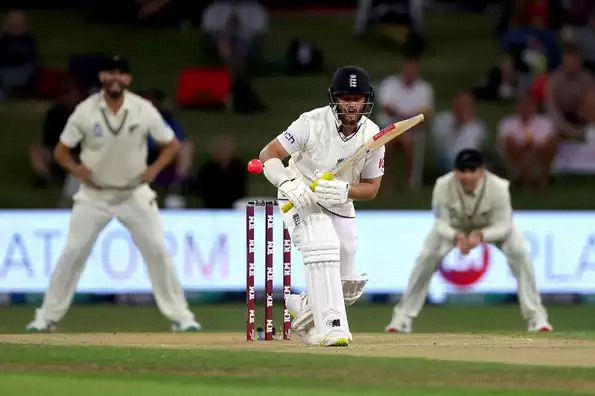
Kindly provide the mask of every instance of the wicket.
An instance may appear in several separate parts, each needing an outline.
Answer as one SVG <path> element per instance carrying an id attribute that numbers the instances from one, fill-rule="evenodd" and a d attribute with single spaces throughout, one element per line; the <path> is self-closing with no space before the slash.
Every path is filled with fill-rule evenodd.
<path id="1" fill-rule="evenodd" d="M 247 317 L 246 337 L 248 341 L 256 340 L 255 327 L 256 317 L 255 306 L 255 208 L 264 206 L 265 212 L 265 310 L 264 341 L 270 341 L 274 339 L 273 309 L 274 285 L 273 279 L 274 259 L 274 210 L 278 205 L 278 201 L 250 201 L 246 207 L 246 270 L 247 274 L 246 285 Z M 291 340 L 291 318 L 287 306 L 287 299 L 291 292 L 291 240 L 287 227 L 283 224 L 283 340 Z"/>

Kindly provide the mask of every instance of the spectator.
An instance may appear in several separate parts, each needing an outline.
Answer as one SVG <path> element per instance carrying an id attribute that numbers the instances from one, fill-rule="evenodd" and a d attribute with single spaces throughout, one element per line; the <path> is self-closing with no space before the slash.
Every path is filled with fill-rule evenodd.
<path id="1" fill-rule="evenodd" d="M 534 67 L 533 63 L 539 60 L 541 56 L 545 55 L 547 62 L 547 70 L 554 70 L 560 63 L 560 53 L 557 35 L 555 31 L 548 28 L 546 22 L 546 16 L 541 13 L 535 13 L 530 21 L 529 26 L 520 26 L 509 30 L 501 37 L 500 42 L 501 47 L 504 51 L 513 53 L 524 63 L 530 68 Z"/>
<path id="2" fill-rule="evenodd" d="M 485 125 L 482 121 L 476 118 L 475 111 L 474 99 L 472 94 L 468 92 L 461 92 L 456 95 L 453 101 L 452 110 L 439 113 L 434 120 L 432 131 L 434 146 L 437 152 L 438 160 L 438 167 L 442 174 L 446 173 L 452 170 L 455 158 L 458 152 L 467 148 L 473 148 L 482 151 L 487 137 L 487 133 Z"/>
<path id="3" fill-rule="evenodd" d="M 433 111 L 434 101 L 433 86 L 421 78 L 421 60 L 416 57 L 410 57 L 403 62 L 401 75 L 387 77 L 379 86 L 379 102 L 381 109 L 377 121 L 381 128 L 390 124 L 422 113 L 428 118 Z M 425 144 L 425 138 L 422 126 L 418 126 L 390 143 L 386 150 L 394 151 L 398 150 L 403 152 L 405 165 L 405 176 L 410 189 L 420 188 L 422 181 Z M 394 182 L 393 176 L 385 177 L 385 182 L 391 188 Z"/>
<path id="4" fill-rule="evenodd" d="M 595 86 L 593 78 L 582 66 L 582 59 L 577 46 L 568 43 L 564 48 L 563 64 L 549 79 L 547 90 L 547 105 L 548 111 L 554 123 L 556 135 L 562 138 L 582 138 L 584 134 L 584 127 L 585 123 L 582 118 L 579 110 L 584 102 L 587 92 Z"/>
<path id="5" fill-rule="evenodd" d="M 0 99 L 8 97 L 16 89 L 33 89 L 38 68 L 38 57 L 36 40 L 27 32 L 26 19 L 25 14 L 19 11 L 11 11 L 6 18 L 3 31 L 0 35 Z"/>
<path id="6" fill-rule="evenodd" d="M 166 102 L 166 95 L 162 90 L 156 89 L 141 91 L 141 95 L 153 103 L 160 113 L 165 121 L 173 131 L 180 144 L 180 149 L 176 161 L 164 169 L 158 176 L 154 183 L 155 187 L 168 191 L 170 195 L 174 196 L 181 193 L 184 185 L 188 180 L 190 170 L 192 165 L 193 147 L 192 143 L 186 139 L 183 129 L 181 125 L 174 116 Z M 156 160 L 159 154 L 159 146 L 155 143 L 151 137 L 148 137 L 148 153 L 147 164 L 150 165 Z M 170 202 L 176 199 L 169 199 Z"/>
<path id="7" fill-rule="evenodd" d="M 595 9 L 590 12 L 588 23 L 586 26 L 577 28 L 573 31 L 571 40 L 575 42 L 580 50 L 583 60 L 584 65 L 591 73 L 595 72 Z"/>
<path id="8" fill-rule="evenodd" d="M 46 113 L 43 124 L 43 130 L 41 142 L 33 144 L 30 148 L 29 155 L 32 167 L 35 173 L 36 179 L 35 183 L 37 187 L 48 187 L 65 183 L 66 173 L 60 165 L 56 163 L 53 157 L 53 151 L 65 126 L 68 119 L 76 106 L 82 98 L 81 94 L 74 83 L 70 81 L 66 81 L 63 85 L 61 94 L 51 106 Z"/>
<path id="9" fill-rule="evenodd" d="M 265 8 L 256 1 L 220 0 L 215 0 L 204 10 L 202 20 L 202 28 L 207 40 L 208 48 L 231 70 L 234 75 L 242 74 L 256 62 L 259 48 L 262 39 L 268 27 L 268 16 Z"/>
<path id="10" fill-rule="evenodd" d="M 199 169 L 193 185 L 199 196 L 202 198 L 205 208 L 214 209 L 228 209 L 233 208 L 234 202 L 247 196 L 247 170 L 244 161 L 235 156 L 233 143 L 231 139 L 227 137 L 220 137 L 213 142 L 212 151 L 212 157 L 204 163 Z"/>
<path id="11" fill-rule="evenodd" d="M 481 100 L 488 100 L 507 101 L 515 98 L 517 93 L 520 77 L 510 56 L 504 56 L 501 61 L 500 65 L 492 67 L 489 72 L 487 77 L 483 79 L 473 88 L 473 92 L 476 99 Z"/>
<path id="12" fill-rule="evenodd" d="M 585 116 L 585 120 L 587 124 L 585 130 L 585 142 L 591 145 L 595 145 L 595 90 L 592 90 L 587 93 L 585 103 L 583 108 Z"/>
<path id="13" fill-rule="evenodd" d="M 583 26 L 587 24 L 590 17 L 590 13 L 595 9 L 595 0 L 572 0 L 567 2 L 567 7 L 564 13 L 565 15 L 566 23 L 573 26 Z"/>
<path id="14" fill-rule="evenodd" d="M 544 188 L 548 186 L 550 170 L 557 151 L 557 140 L 551 120 L 546 116 L 537 114 L 537 108 L 534 98 L 527 92 L 518 98 L 516 114 L 505 118 L 500 123 L 498 134 L 499 147 L 505 164 L 510 173 L 510 179 L 515 181 L 521 186 L 536 186 Z"/>

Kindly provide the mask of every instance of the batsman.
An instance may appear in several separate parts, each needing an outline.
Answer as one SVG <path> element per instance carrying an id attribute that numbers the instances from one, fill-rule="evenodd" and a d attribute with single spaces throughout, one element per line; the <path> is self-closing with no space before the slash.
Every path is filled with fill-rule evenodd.
<path id="1" fill-rule="evenodd" d="M 518 284 L 518 297 L 523 317 L 527 322 L 529 331 L 551 331 L 546 310 L 542 304 L 536 285 L 534 273 L 529 253 L 522 234 L 514 224 L 509 189 L 509 182 L 487 171 L 481 153 L 474 149 L 463 149 L 455 158 L 455 170 L 439 178 L 436 182 L 433 193 L 432 202 L 435 220 L 434 225 L 426 239 L 421 252 L 416 261 L 406 290 L 399 304 L 394 308 L 392 320 L 385 330 L 389 332 L 412 332 L 412 319 L 417 317 L 425 302 L 431 278 L 448 252 L 457 246 L 463 255 L 481 244 L 494 244 L 502 251 Z"/>
<path id="2" fill-rule="evenodd" d="M 282 215 L 291 236 L 294 246 L 302 253 L 305 269 L 307 293 L 288 296 L 287 305 L 293 317 L 292 328 L 304 344 L 326 346 L 347 346 L 352 339 L 345 308 L 361 297 L 368 277 L 355 274 L 356 233 L 354 200 L 372 200 L 377 194 L 384 171 L 384 145 L 377 148 L 330 180 L 320 180 L 313 192 L 309 186 L 321 178 L 324 173 L 346 160 L 365 143 L 379 132 L 378 126 L 368 118 L 373 108 L 374 90 L 367 73 L 361 67 L 347 66 L 335 71 L 328 93 L 328 106 L 323 107 L 304 113 L 282 133 L 264 147 L 260 154 L 265 176 L 279 191 L 280 206 L 289 201 L 294 206 Z M 288 167 L 281 161 L 290 156 Z"/>

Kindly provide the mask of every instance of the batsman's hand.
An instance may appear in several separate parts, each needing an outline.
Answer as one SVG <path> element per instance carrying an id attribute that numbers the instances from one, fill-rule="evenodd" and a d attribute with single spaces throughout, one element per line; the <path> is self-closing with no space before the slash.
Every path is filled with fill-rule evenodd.
<path id="1" fill-rule="evenodd" d="M 91 179 L 92 173 L 92 171 L 84 165 L 82 164 L 78 164 L 78 165 L 71 169 L 72 176 L 80 182 L 83 182 L 88 180 Z"/>
<path id="2" fill-rule="evenodd" d="M 346 203 L 348 200 L 348 196 L 350 188 L 349 184 L 346 182 L 338 180 L 319 180 L 314 191 L 318 202 L 322 204 L 334 205 Z"/>
<path id="3" fill-rule="evenodd" d="M 470 245 L 468 239 L 466 235 L 461 233 L 457 233 L 455 236 L 455 241 L 456 239 L 458 249 L 460 250 L 461 254 L 466 255 L 471 251 Z"/>
<path id="4" fill-rule="evenodd" d="M 309 206 L 317 204 L 316 197 L 309 187 L 302 181 L 298 178 L 293 178 L 295 179 L 288 180 L 280 184 L 278 188 L 293 205 L 296 210 L 300 211 Z"/>

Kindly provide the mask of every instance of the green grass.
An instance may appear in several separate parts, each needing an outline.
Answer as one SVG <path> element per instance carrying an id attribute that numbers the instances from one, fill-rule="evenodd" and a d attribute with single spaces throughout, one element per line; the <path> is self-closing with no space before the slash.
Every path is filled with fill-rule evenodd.
<path id="1" fill-rule="evenodd" d="M 479 332 L 489 333 L 522 332 L 526 328 L 517 305 L 479 306 L 428 306 L 423 309 L 420 316 L 414 323 L 414 332 L 439 333 Z M 170 325 L 155 307 L 122 307 L 90 305 L 88 306 L 74 306 L 59 325 L 59 331 L 64 332 L 153 332 L 168 331 Z M 240 304 L 212 304 L 192 307 L 197 319 L 207 332 L 241 332 L 245 327 L 245 307 Z M 557 332 L 570 332 L 578 337 L 592 337 L 595 333 L 595 315 L 591 314 L 593 308 L 589 306 L 554 306 L 549 308 L 550 319 Z M 357 304 L 349 308 L 350 325 L 354 332 L 365 333 L 381 332 L 388 323 L 392 312 L 392 305 L 379 305 Z M 20 307 L 0 308 L 0 333 L 22 333 L 26 324 L 33 319 L 34 307 Z M 274 318 L 279 325 L 282 316 L 277 303 Z M 263 309 L 261 305 L 257 310 L 257 321 L 262 319 Z"/>
<path id="2" fill-rule="evenodd" d="M 241 340 L 237 347 L 218 348 L 206 346 L 200 348 L 110 347 L 21 344 L 0 344 L 0 394 L 20 396 L 137 395 L 153 396 L 210 394 L 217 395 L 258 395 L 265 393 L 280 395 L 366 395 L 370 396 L 392 394 L 417 396 L 560 395 L 595 394 L 595 379 L 592 368 L 561 366 L 555 367 L 438 360 L 430 359 L 348 355 L 350 348 L 333 350 L 330 354 L 317 354 L 315 349 L 293 350 L 288 352 L 245 348 Z M 506 305 L 484 307 L 464 306 L 426 307 L 415 324 L 416 333 L 493 333 L 526 335 L 517 306 Z M 168 330 L 167 323 L 154 308 L 101 306 L 74 306 L 59 327 L 60 332 L 160 332 Z M 557 332 L 550 335 L 537 335 L 533 338 L 578 339 L 589 344 L 595 333 L 595 319 L 589 306 L 556 306 L 548 309 Z M 207 332 L 241 332 L 244 328 L 244 306 L 223 304 L 192 307 Z M 391 313 L 391 306 L 358 304 L 349 309 L 350 321 L 354 334 L 365 332 L 381 332 Z M 19 333 L 33 315 L 33 307 L 0 308 L 0 333 Z M 569 362 L 565 354 L 582 347 L 577 345 L 559 350 L 560 359 Z M 518 348 L 516 353 L 531 354 L 531 349 Z M 181 344 L 193 343 L 189 333 Z M 484 353 L 492 353 L 488 347 Z"/>
<path id="3" fill-rule="evenodd" d="M 368 69 L 376 82 L 397 70 L 401 58 L 398 50 L 385 47 L 371 40 L 356 40 L 350 37 L 354 15 L 308 15 L 300 13 L 278 13 L 271 17 L 271 32 L 265 44 L 266 59 L 282 57 L 290 38 L 297 37 L 312 40 L 324 51 L 328 70 L 323 74 L 297 77 L 277 76 L 259 77 L 254 80 L 254 86 L 271 108 L 267 114 L 249 116 L 203 111 L 181 111 L 180 117 L 188 135 L 196 144 L 197 151 L 195 160 L 198 164 L 207 157 L 210 138 L 222 134 L 232 135 L 237 140 L 238 154 L 246 160 L 255 157 L 263 145 L 285 128 L 302 112 L 325 104 L 330 75 L 337 66 L 356 63 Z M 66 67 L 69 54 L 82 52 L 124 53 L 131 59 L 134 70 L 134 87 L 158 86 L 172 94 L 179 69 L 200 62 L 199 35 L 196 31 L 163 30 L 159 31 L 133 30 L 122 27 L 86 25 L 77 13 L 64 11 L 33 11 L 29 13 L 31 30 L 40 40 L 41 59 L 49 66 Z M 424 60 L 424 75 L 435 87 L 437 109 L 447 108 L 454 93 L 473 84 L 489 67 L 497 62 L 499 52 L 494 35 L 494 21 L 483 15 L 462 14 L 428 15 L 427 24 L 429 48 Z M 39 136 L 44 105 L 25 103 L 1 103 L 0 110 L 3 132 L 0 136 L 0 165 L 12 171 L 0 173 L 0 207 L 13 208 L 54 207 L 58 191 L 35 192 L 31 186 L 27 147 Z M 576 200 L 574 196 L 595 194 L 595 185 L 589 180 L 574 181 L 557 186 L 544 201 L 537 193 L 513 193 L 514 205 L 520 209 L 594 209 L 593 200 Z M 376 201 L 359 205 L 363 208 L 425 209 L 429 207 L 431 189 L 427 187 L 417 196 L 412 197 L 401 192 L 382 190 Z M 509 105 L 479 104 L 478 112 L 493 133 L 500 117 L 512 109 Z M 253 177 L 251 181 L 251 194 L 270 195 L 274 193 L 263 177 Z M 428 147 L 428 169 L 434 168 L 432 149 Z M 387 158 L 387 166 L 401 167 L 397 158 Z M 192 200 L 191 205 L 201 205 L 198 201 Z"/>
<path id="4" fill-rule="evenodd" d="M 21 345 L 0 345 L 0 394 L 53 395 L 74 396 L 84 392 L 91 395 L 143 394 L 147 395 L 186 394 L 212 391 L 224 395 L 254 395 L 266 392 L 282 395 L 353 395 L 358 394 L 377 395 L 395 392 L 400 395 L 531 395 L 569 395 L 581 391 L 592 394 L 595 390 L 595 381 L 590 368 L 572 368 L 517 366 L 485 363 L 445 362 L 421 359 L 404 359 L 331 355 L 301 354 L 285 354 L 258 351 L 184 350 L 112 348 Z"/>

